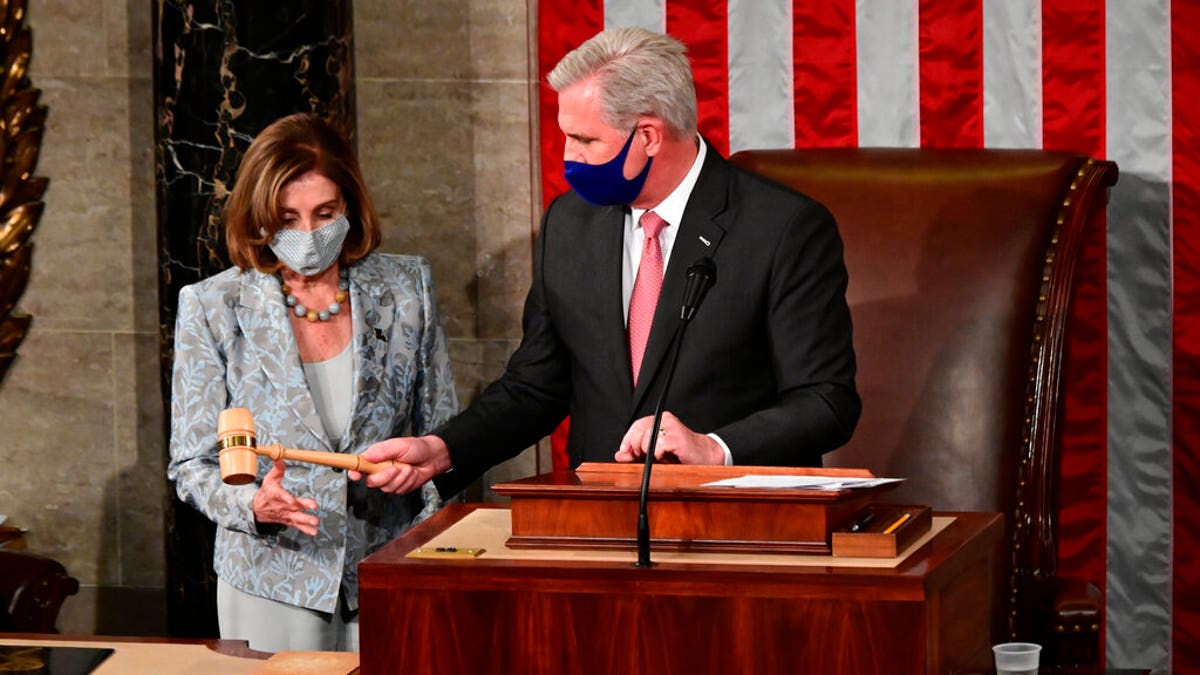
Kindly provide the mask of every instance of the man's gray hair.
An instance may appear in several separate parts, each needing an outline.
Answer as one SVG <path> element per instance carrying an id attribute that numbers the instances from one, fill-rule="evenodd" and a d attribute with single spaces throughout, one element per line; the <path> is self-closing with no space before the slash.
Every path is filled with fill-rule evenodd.
<path id="1" fill-rule="evenodd" d="M 672 37 L 638 28 L 617 28 L 601 32 L 566 55 L 549 74 L 547 79 L 553 90 L 559 92 L 595 74 L 598 78 L 604 122 L 614 128 L 632 130 L 638 117 L 648 114 L 664 120 L 670 134 L 677 139 L 695 136 L 697 128 L 697 107 L 694 83 L 684 44 Z"/>

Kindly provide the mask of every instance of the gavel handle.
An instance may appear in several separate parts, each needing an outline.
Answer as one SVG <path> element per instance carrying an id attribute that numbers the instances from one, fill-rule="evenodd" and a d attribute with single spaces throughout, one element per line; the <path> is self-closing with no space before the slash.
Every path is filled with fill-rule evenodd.
<path id="1" fill-rule="evenodd" d="M 259 455 L 266 456 L 274 460 L 283 459 L 303 462 L 347 470 L 357 471 L 364 474 L 373 474 L 394 466 L 399 466 L 404 464 L 393 460 L 383 463 L 375 463 L 362 459 L 359 455 L 285 448 L 277 444 L 255 447 L 254 452 Z"/>

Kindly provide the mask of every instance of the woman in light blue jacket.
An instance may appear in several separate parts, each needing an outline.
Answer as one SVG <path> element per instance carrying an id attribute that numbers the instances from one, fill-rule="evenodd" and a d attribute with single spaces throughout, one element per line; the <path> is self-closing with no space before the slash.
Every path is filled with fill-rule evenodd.
<path id="1" fill-rule="evenodd" d="M 264 651 L 357 649 L 357 566 L 360 560 L 439 508 L 442 502 L 431 483 L 403 498 L 368 489 L 342 472 L 315 465 L 259 459 L 257 480 L 244 486 L 221 482 L 216 438 L 218 413 L 234 406 L 251 410 L 259 444 L 357 454 L 384 438 L 425 434 L 457 412 L 457 402 L 429 264 L 422 257 L 379 254 L 380 227 L 351 146 L 333 127 L 312 114 L 296 114 L 274 122 L 258 136 L 247 151 L 224 212 L 226 244 L 235 267 L 180 290 L 175 338 L 169 475 L 180 497 L 218 525 L 214 562 L 218 583 L 218 615 L 222 638 L 249 640 L 250 648 Z"/>

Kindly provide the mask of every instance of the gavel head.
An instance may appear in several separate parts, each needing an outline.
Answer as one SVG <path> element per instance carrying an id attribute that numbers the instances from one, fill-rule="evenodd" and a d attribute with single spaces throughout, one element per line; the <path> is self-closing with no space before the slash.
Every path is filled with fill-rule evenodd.
<path id="1" fill-rule="evenodd" d="M 257 457 L 253 449 L 256 444 L 255 429 L 251 413 L 247 408 L 229 408 L 219 413 L 217 425 L 220 470 L 223 483 L 235 485 L 243 485 L 254 481 L 257 473 Z"/>

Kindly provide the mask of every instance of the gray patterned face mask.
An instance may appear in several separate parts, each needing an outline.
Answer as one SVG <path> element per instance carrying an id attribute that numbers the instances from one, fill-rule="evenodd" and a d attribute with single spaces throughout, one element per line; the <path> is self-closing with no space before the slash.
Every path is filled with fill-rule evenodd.
<path id="1" fill-rule="evenodd" d="M 271 249 L 282 263 L 292 270 L 304 276 L 311 276 L 321 273 L 330 267 L 340 254 L 345 237 L 349 230 L 349 222 L 345 215 L 341 215 L 327 224 L 312 231 L 292 229 L 282 229 L 275 234 L 270 244 Z"/>

